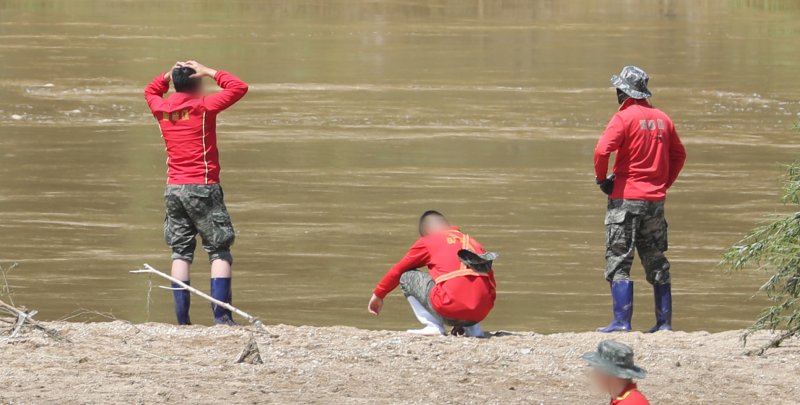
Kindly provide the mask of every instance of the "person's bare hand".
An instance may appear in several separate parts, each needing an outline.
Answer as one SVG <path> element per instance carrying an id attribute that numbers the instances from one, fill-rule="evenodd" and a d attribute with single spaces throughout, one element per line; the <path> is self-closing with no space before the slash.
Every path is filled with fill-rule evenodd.
<path id="1" fill-rule="evenodd" d="M 380 298 L 374 294 L 373 294 L 369 302 L 368 307 L 369 312 L 374 315 L 377 316 L 379 315 L 382 309 L 384 301 Z"/>
<path id="2" fill-rule="evenodd" d="M 181 64 L 185 67 L 193 68 L 197 72 L 189 77 L 196 78 L 205 76 L 212 77 L 212 78 L 216 75 L 217 71 L 213 69 L 207 67 L 194 60 L 190 60 Z"/>
<path id="3" fill-rule="evenodd" d="M 176 62 L 169 70 L 169 71 L 165 73 L 164 77 L 164 81 L 165 79 L 168 83 L 171 79 L 173 70 L 182 66 L 182 63 L 180 62 Z"/>

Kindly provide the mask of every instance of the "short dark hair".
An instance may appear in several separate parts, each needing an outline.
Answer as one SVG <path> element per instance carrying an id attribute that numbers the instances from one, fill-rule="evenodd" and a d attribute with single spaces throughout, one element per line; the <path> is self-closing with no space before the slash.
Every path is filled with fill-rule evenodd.
<path id="1" fill-rule="evenodd" d="M 174 68 L 172 72 L 172 81 L 176 92 L 185 92 L 189 93 L 197 91 L 200 87 L 201 83 L 201 78 L 192 78 L 191 76 L 197 73 L 194 69 L 187 67 Z"/>
<path id="2" fill-rule="evenodd" d="M 436 216 L 441 218 L 445 220 L 446 222 L 446 217 L 441 213 L 435 210 L 429 210 L 427 211 L 426 211 L 420 216 L 419 221 L 418 228 L 420 235 L 423 235 L 423 225 L 426 218 L 430 216 Z"/>

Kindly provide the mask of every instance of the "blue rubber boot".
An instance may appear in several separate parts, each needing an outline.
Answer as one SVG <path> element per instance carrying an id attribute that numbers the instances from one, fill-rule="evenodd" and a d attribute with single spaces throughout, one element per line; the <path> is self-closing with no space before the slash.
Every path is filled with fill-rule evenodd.
<path id="1" fill-rule="evenodd" d="M 633 299 L 634 285 L 633 281 L 627 280 L 613 281 L 611 284 L 612 306 L 614 318 L 611 324 L 605 327 L 597 329 L 597 332 L 608 333 L 621 331 L 622 332 L 627 332 L 631 330 L 631 321 L 633 313 Z"/>
<path id="2" fill-rule="evenodd" d="M 654 285 L 655 309 L 656 325 L 647 332 L 652 333 L 660 331 L 671 331 L 672 327 L 671 323 L 672 319 L 672 307 L 671 284 L 665 284 L 661 285 Z"/>
<path id="3" fill-rule="evenodd" d="M 191 325 L 189 314 L 191 297 L 191 293 L 187 290 L 180 288 L 183 288 L 174 282 L 170 285 L 173 289 L 173 294 L 177 321 L 179 325 Z M 184 281 L 185 284 L 189 285 L 191 281 Z"/>
<path id="4" fill-rule="evenodd" d="M 231 303 L 232 299 L 231 284 L 231 278 L 211 278 L 211 296 L 220 301 L 227 303 Z M 220 306 L 213 304 L 211 305 L 214 318 L 214 323 L 217 325 L 238 325 L 233 321 L 231 311 Z"/>

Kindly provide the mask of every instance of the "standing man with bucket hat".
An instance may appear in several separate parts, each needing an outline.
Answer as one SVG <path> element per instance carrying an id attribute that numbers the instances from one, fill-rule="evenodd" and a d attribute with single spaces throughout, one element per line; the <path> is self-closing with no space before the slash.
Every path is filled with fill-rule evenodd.
<path id="1" fill-rule="evenodd" d="M 633 380 L 646 377 L 647 371 L 635 365 L 633 359 L 634 354 L 632 348 L 622 343 L 610 340 L 599 342 L 597 351 L 586 353 L 582 357 L 593 369 L 592 379 L 599 388 L 611 396 L 610 405 L 649 405 L 649 402 L 643 394 L 639 392 Z"/>
<path id="2" fill-rule="evenodd" d="M 635 66 L 625 66 L 619 75 L 613 75 L 611 81 L 616 90 L 619 110 L 612 118 L 597 144 L 594 155 L 594 163 L 597 184 L 608 197 L 608 207 L 604 223 L 606 228 L 606 264 L 605 278 L 610 283 L 614 320 L 607 326 L 597 330 L 601 332 L 630 331 L 633 312 L 633 297 L 634 287 L 630 275 L 635 248 L 645 270 L 647 280 L 654 288 L 656 324 L 649 332 L 671 330 L 672 308 L 670 264 L 664 254 L 668 249 L 667 228 L 664 207 L 667 190 L 673 185 L 682 169 L 686 158 L 686 153 L 670 117 L 650 104 L 647 99 L 652 95 L 647 86 L 649 78 L 645 71 Z M 608 165 L 611 153 L 615 153 L 613 172 L 608 176 Z"/>

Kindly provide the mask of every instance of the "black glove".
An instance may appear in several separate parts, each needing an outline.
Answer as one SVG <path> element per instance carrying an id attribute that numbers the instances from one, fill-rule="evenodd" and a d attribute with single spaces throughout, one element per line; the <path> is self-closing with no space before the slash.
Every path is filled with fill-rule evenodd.
<path id="1" fill-rule="evenodd" d="M 601 181 L 598 180 L 597 183 L 600 187 L 601 191 L 607 195 L 609 195 L 613 192 L 614 186 L 615 174 L 610 174 L 605 180 Z"/>

